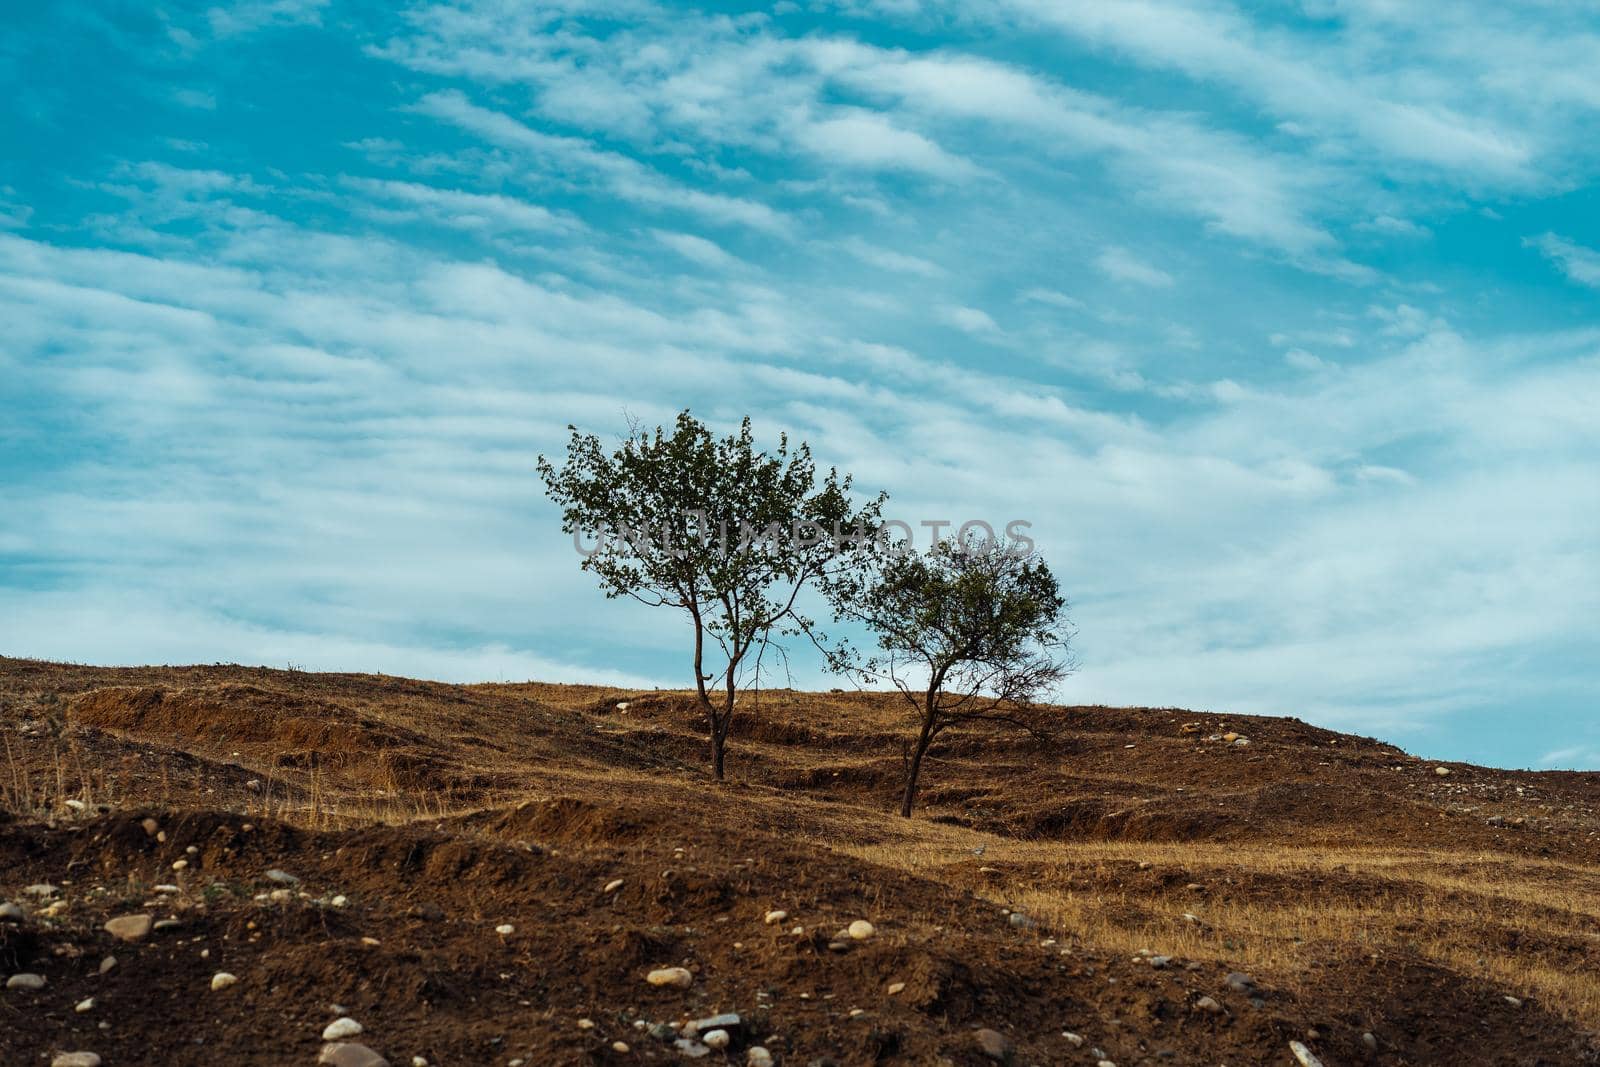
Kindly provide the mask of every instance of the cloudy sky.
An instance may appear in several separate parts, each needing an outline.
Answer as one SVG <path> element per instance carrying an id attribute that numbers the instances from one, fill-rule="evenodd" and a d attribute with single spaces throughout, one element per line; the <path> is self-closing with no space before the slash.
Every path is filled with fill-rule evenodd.
<path id="1" fill-rule="evenodd" d="M 1509 765 L 1600 767 L 1600 138 L 1600 10 L 1591 3 L 1307 0 L 1266 13 L 1214 0 L 844 0 L 687 6 L 643 0 L 465 0 L 443 4 L 259 0 L 223 5 L 65 0 L 8 11 L 0 65 L 0 652 L 105 663 L 233 661 L 469 679 L 527 678 L 687 684 L 683 629 L 594 592 L 534 475 L 534 455 L 561 448 L 568 422 L 608 436 L 687 407 L 723 428 L 748 411 L 764 437 L 788 428 L 910 519 L 1026 519 L 1071 595 L 1082 666 L 1061 699 L 1281 714 L 1386 737 L 1424 754 Z M 801 657 L 796 684 L 830 684 Z"/>

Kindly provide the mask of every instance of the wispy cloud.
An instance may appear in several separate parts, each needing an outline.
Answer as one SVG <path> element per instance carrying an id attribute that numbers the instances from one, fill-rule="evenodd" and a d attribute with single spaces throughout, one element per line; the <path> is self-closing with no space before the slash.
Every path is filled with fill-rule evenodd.
<path id="1" fill-rule="evenodd" d="M 1174 280 L 1170 274 L 1140 259 L 1126 249 L 1114 246 L 1104 249 L 1095 259 L 1095 265 L 1101 272 L 1114 281 L 1155 288 L 1163 288 L 1171 286 Z"/>
<path id="2" fill-rule="evenodd" d="M 1552 233 L 1548 232 L 1538 236 L 1525 239 L 1524 245 L 1537 250 L 1556 265 L 1570 280 L 1589 287 L 1600 288 L 1600 252 L 1576 243 Z"/>

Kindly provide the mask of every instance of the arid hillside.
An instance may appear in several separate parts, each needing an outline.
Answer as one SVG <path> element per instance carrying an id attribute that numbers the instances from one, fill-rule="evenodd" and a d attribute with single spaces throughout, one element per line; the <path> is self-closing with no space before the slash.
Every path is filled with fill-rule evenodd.
<path id="1" fill-rule="evenodd" d="M 0 1064 L 207 1065 L 377 1064 L 493 1067 L 628 1063 L 1063 1065 L 1568 1065 L 1600 1062 L 1600 774 L 1510 772 L 1418 760 L 1389 745 L 1280 719 L 1127 708 L 1062 707 L 1054 741 L 996 729 L 953 731 L 933 750 L 916 819 L 894 815 L 906 728 L 897 696 L 773 691 L 743 696 L 723 786 L 708 781 L 704 735 L 686 694 L 538 684 L 455 686 L 398 678 L 225 667 L 108 669 L 0 659 Z"/>

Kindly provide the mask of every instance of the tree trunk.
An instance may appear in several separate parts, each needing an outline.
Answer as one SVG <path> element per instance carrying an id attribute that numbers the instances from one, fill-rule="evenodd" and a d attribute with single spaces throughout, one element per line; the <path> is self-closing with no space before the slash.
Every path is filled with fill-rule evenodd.
<path id="1" fill-rule="evenodd" d="M 912 816 L 922 762 L 932 740 L 935 714 L 931 705 L 925 710 L 922 726 L 914 749 L 908 765 L 900 813 L 902 817 L 908 818 Z"/>

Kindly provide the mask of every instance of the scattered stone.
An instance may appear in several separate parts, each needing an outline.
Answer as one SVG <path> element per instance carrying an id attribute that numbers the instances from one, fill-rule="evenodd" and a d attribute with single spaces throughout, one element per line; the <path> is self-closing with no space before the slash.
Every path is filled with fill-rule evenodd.
<path id="1" fill-rule="evenodd" d="M 102 1059 L 98 1054 L 86 1051 L 75 1051 L 57 1054 L 51 1061 L 51 1067 L 101 1067 Z"/>
<path id="2" fill-rule="evenodd" d="M 1231 744 L 1238 739 L 1240 735 L 1235 732 L 1230 731 L 1223 734 L 1221 738 L 1223 741 Z"/>
<path id="3" fill-rule="evenodd" d="M 322 1032 L 322 1040 L 330 1042 L 335 1042 L 360 1035 L 363 1031 L 362 1025 L 354 1019 L 347 1016 L 343 1016 L 328 1024 Z"/>
<path id="4" fill-rule="evenodd" d="M 717 1015 L 689 1022 L 684 1026 L 684 1033 L 689 1036 L 716 1029 L 736 1028 L 740 1027 L 742 1022 L 741 1017 L 736 1013 L 723 1013 Z"/>
<path id="5" fill-rule="evenodd" d="M 1240 737 L 1233 740 L 1232 745 L 1240 747 L 1247 746 L 1251 743 L 1250 739 L 1244 737 Z"/>
<path id="6" fill-rule="evenodd" d="M 727 1048 L 731 1041 L 730 1035 L 726 1029 L 713 1029 L 703 1034 L 700 1039 L 702 1044 L 711 1049 L 720 1050 Z"/>
<path id="7" fill-rule="evenodd" d="M 772 910 L 767 912 L 764 918 L 764 923 L 768 925 L 774 925 L 784 921 L 788 918 L 789 912 L 782 910 Z"/>
<path id="8" fill-rule="evenodd" d="M 1017 928 L 1030 928 L 1037 924 L 1028 916 L 1020 912 L 1012 912 L 1008 917 L 1008 921 L 1011 926 Z"/>
<path id="9" fill-rule="evenodd" d="M 180 859 L 173 862 L 170 868 L 176 871 L 181 871 L 185 869 L 189 866 L 189 861 L 186 859 Z"/>
<path id="10" fill-rule="evenodd" d="M 1218 1015 L 1223 1014 L 1225 1010 L 1221 1004 L 1215 999 L 1207 994 L 1197 999 L 1194 1005 L 1196 1009 L 1211 1014 Z"/>
<path id="11" fill-rule="evenodd" d="M 752 1046 L 747 1052 L 746 1062 L 748 1067 L 774 1067 L 774 1059 L 769 1050 L 762 1046 Z"/>
<path id="12" fill-rule="evenodd" d="M 220 971 L 213 975 L 210 985 L 212 990 L 215 991 L 221 990 L 233 985 L 238 981 L 237 977 L 229 972 Z"/>
<path id="13" fill-rule="evenodd" d="M 94 1009 L 96 1003 L 94 997 L 82 999 L 74 1007 L 75 1013 L 86 1013 Z"/>
<path id="14" fill-rule="evenodd" d="M 1070 1045 L 1075 1048 L 1080 1048 L 1085 1044 L 1085 1039 L 1080 1035 L 1073 1032 L 1063 1031 L 1061 1037 Z"/>
<path id="15" fill-rule="evenodd" d="M 116 957 L 112 955 L 107 955 L 100 963 L 98 969 L 98 974 L 103 975 L 107 974 L 118 966 L 118 961 Z"/>
<path id="16" fill-rule="evenodd" d="M 12 975 L 6 982 L 6 989 L 17 989 L 29 991 L 36 991 L 43 988 L 46 984 L 46 979 L 41 975 L 25 972 Z"/>
<path id="17" fill-rule="evenodd" d="M 166 919 L 156 921 L 153 925 L 152 929 L 159 932 L 178 928 L 182 925 L 182 921 L 175 919 Z"/>
<path id="18" fill-rule="evenodd" d="M 613 1051 L 622 1054 L 626 1054 L 631 1051 L 631 1047 L 625 1042 L 619 1040 L 612 1043 L 611 1047 Z"/>
<path id="19" fill-rule="evenodd" d="M 897 981 L 889 984 L 886 991 L 888 996 L 895 996 L 904 991 L 906 987 L 906 983 L 902 981 Z"/>
<path id="20" fill-rule="evenodd" d="M 58 887 L 48 883 L 38 883 L 26 887 L 23 891 L 26 895 L 44 898 L 54 897 L 59 891 Z"/>
<path id="21" fill-rule="evenodd" d="M 649 984 L 660 987 L 687 988 L 693 984 L 693 974 L 684 967 L 668 967 L 652 970 L 647 974 L 646 979 Z"/>
<path id="22" fill-rule="evenodd" d="M 339 908 L 345 908 L 349 902 L 347 897 L 342 894 L 334 896 L 329 902 L 332 907 Z"/>
<path id="23" fill-rule="evenodd" d="M 849 924 L 847 931 L 852 940 L 869 940 L 875 935 L 875 928 L 871 922 L 864 920 L 856 920 Z"/>
<path id="24" fill-rule="evenodd" d="M 1503 998 L 1507 1004 L 1514 1008 L 1521 1008 L 1523 1001 L 1515 996 L 1507 995 Z"/>
<path id="25" fill-rule="evenodd" d="M 1241 993 L 1250 993 L 1256 989 L 1256 983 L 1250 976 L 1241 972 L 1230 972 L 1225 979 L 1225 983 L 1231 990 Z"/>
<path id="26" fill-rule="evenodd" d="M 495 932 L 499 935 L 504 936 L 508 936 L 515 933 L 515 925 L 506 923 L 495 926 Z"/>
<path id="27" fill-rule="evenodd" d="M 1289 1048 L 1299 1064 L 1303 1067 L 1323 1067 L 1321 1061 L 1302 1043 L 1298 1041 L 1289 1041 Z"/>
<path id="28" fill-rule="evenodd" d="M 300 881 L 298 877 L 282 870 L 274 868 L 265 872 L 265 879 L 276 884 L 288 886 L 298 885 Z"/>
<path id="29" fill-rule="evenodd" d="M 674 1043 L 674 1047 L 684 1056 L 695 1059 L 702 1058 L 710 1054 L 710 1048 L 698 1041 L 686 1038 L 678 1038 Z"/>
<path id="30" fill-rule="evenodd" d="M 1172 961 L 1171 956 L 1159 955 L 1155 955 L 1148 958 L 1148 962 L 1151 967 L 1157 969 L 1164 969 L 1170 965 Z"/>
<path id="31" fill-rule="evenodd" d="M 147 836 L 153 836 L 160 831 L 160 824 L 155 818 L 147 817 L 141 821 L 141 825 Z"/>
<path id="32" fill-rule="evenodd" d="M 1433 770 L 1436 775 L 1441 777 L 1448 776 L 1452 773 L 1449 767 L 1439 766 Z"/>
<path id="33" fill-rule="evenodd" d="M 260 792 L 262 788 L 262 784 L 259 779 L 250 779 L 245 782 L 245 788 L 250 791 L 255 792 Z"/>
<path id="34" fill-rule="evenodd" d="M 65 806 L 75 812 L 81 812 L 85 810 L 87 806 L 84 801 L 77 799 L 68 799 L 64 801 Z"/>
<path id="35" fill-rule="evenodd" d="M 1186 885 L 1186 890 L 1192 892 L 1203 892 L 1206 888 L 1204 884 L 1191 882 Z"/>
<path id="36" fill-rule="evenodd" d="M 973 1037 L 980 1051 L 987 1057 L 994 1060 L 1004 1062 L 1009 1059 L 1012 1049 L 1011 1042 L 1002 1034 L 997 1031 L 986 1028 L 982 1028 L 975 1031 Z"/>
<path id="37" fill-rule="evenodd" d="M 1361 1036 L 1362 1043 L 1370 1050 L 1377 1050 L 1379 1042 L 1375 1035 L 1371 1032 L 1364 1032 Z"/>
<path id="38" fill-rule="evenodd" d="M 620 889 L 624 884 L 624 879 L 618 878 L 608 882 L 603 891 L 606 895 L 613 893 Z"/>
<path id="39" fill-rule="evenodd" d="M 389 1067 L 388 1061 L 369 1047 L 358 1043 L 337 1043 L 324 1044 L 317 1062 L 325 1067 Z"/>
<path id="40" fill-rule="evenodd" d="M 10 923 L 19 924 L 24 922 L 27 915 L 21 906 L 13 902 L 8 901 L 0 904 L 0 923 Z"/>
<path id="41" fill-rule="evenodd" d="M 429 1063 L 426 1058 L 419 1055 L 420 1056 L 413 1056 L 411 1060 L 411 1067 L 430 1067 Z"/>

